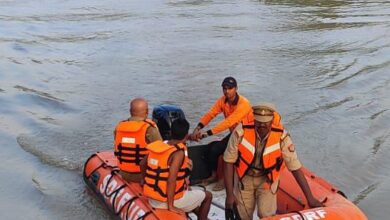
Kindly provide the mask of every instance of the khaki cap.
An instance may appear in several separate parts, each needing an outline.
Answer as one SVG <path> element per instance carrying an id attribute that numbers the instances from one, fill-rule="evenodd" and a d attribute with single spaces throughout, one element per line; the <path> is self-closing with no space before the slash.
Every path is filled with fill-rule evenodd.
<path id="1" fill-rule="evenodd" d="M 262 102 L 252 107 L 255 120 L 259 122 L 268 122 L 272 120 L 274 116 L 273 113 L 274 112 L 276 111 L 276 108 L 274 104 L 265 102 Z"/>

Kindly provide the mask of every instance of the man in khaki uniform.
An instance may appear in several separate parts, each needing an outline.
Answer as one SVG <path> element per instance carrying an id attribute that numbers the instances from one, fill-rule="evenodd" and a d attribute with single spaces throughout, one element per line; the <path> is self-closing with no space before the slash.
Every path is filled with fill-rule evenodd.
<path id="1" fill-rule="evenodd" d="M 229 140 L 227 148 L 224 153 L 225 169 L 225 182 L 227 195 L 226 202 L 226 208 L 232 208 L 236 203 L 241 219 L 252 219 L 256 203 L 258 217 L 262 218 L 275 215 L 277 207 L 276 194 L 279 183 L 279 171 L 285 166 L 290 170 L 300 186 L 306 197 L 310 207 L 318 207 L 323 206 L 318 200 L 314 198 L 301 169 L 302 165 L 298 159 L 293 143 L 289 135 L 284 129 L 280 121 L 280 115 L 278 114 L 274 105 L 270 103 L 261 103 L 252 107 L 254 115 L 254 121 L 244 122 L 236 127 Z M 232 179 L 240 179 L 238 184 L 233 183 Z M 264 161 L 277 161 L 275 162 L 262 162 Z"/>
<path id="2" fill-rule="evenodd" d="M 144 131 L 140 131 L 146 133 L 138 134 L 144 138 L 144 141 L 148 144 L 153 142 L 157 140 L 162 140 L 161 136 L 157 127 L 155 123 L 151 119 L 147 119 L 148 115 L 148 102 L 143 98 L 134 98 L 130 103 L 130 107 L 129 111 L 131 116 L 126 120 L 118 123 L 114 131 L 114 141 L 118 143 L 117 139 L 118 129 L 123 123 L 127 123 L 130 127 L 136 125 L 131 122 L 143 122 L 147 124 L 148 128 Z M 141 174 L 138 172 L 128 172 L 124 170 L 125 169 L 121 168 L 120 173 L 125 180 L 135 182 L 140 182 L 141 178 Z M 122 126 L 122 130 L 125 129 L 121 132 L 126 132 L 127 128 Z M 123 166 L 126 168 L 126 165 Z"/>

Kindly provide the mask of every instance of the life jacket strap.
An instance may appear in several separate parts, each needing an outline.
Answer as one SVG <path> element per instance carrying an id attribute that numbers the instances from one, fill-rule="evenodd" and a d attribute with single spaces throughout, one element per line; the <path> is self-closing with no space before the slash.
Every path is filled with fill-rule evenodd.
<path id="1" fill-rule="evenodd" d="M 183 172 L 184 171 L 185 175 L 184 173 L 184 178 L 188 177 L 189 175 L 190 177 L 191 171 L 189 168 L 184 168 L 186 169 L 180 169 L 179 172 L 182 171 Z M 185 150 L 181 148 L 179 148 L 181 147 L 177 144 L 174 145 L 177 150 Z"/>
<path id="2" fill-rule="evenodd" d="M 147 166 L 147 170 L 149 170 L 157 173 L 158 169 L 160 173 L 169 172 L 169 168 L 163 169 L 160 168 L 162 167 L 155 168 L 157 169 L 152 168 L 149 166 Z"/>
<path id="3" fill-rule="evenodd" d="M 152 126 L 154 125 L 151 123 L 151 122 L 146 119 L 143 120 L 143 121 L 148 124 Z"/>
<path id="4" fill-rule="evenodd" d="M 118 143 L 118 151 L 147 151 L 147 149 L 145 148 L 140 148 L 140 145 L 138 144 L 134 147 L 122 146 L 121 142 L 119 145 Z"/>
<path id="5" fill-rule="evenodd" d="M 137 162 L 137 160 L 133 159 L 124 159 L 122 158 L 118 161 L 128 163 L 132 163 L 136 164 Z M 138 163 L 137 165 L 139 165 Z"/>
<path id="6" fill-rule="evenodd" d="M 239 162 L 241 161 L 245 163 L 249 168 L 251 164 L 247 161 L 243 158 L 245 157 L 242 157 L 240 152 L 238 150 L 238 157 L 235 163 L 236 166 L 239 166 Z"/>
<path id="7" fill-rule="evenodd" d="M 156 192 L 156 190 L 161 190 L 158 185 L 159 180 L 161 179 L 160 174 L 162 171 L 160 167 L 159 166 L 156 170 L 156 175 L 154 181 L 155 179 L 153 188 Z M 169 173 L 169 169 L 165 169 L 168 170 Z M 167 172 L 166 170 L 165 172 Z"/>
<path id="8" fill-rule="evenodd" d="M 163 181 L 167 181 L 168 179 L 168 177 L 163 177 L 154 175 L 146 173 L 145 176 L 146 177 L 150 178 L 154 180 L 156 180 L 156 182 L 161 180 Z M 176 176 L 178 177 L 175 179 L 179 180 L 182 180 L 186 178 L 186 176 L 184 175 L 180 176 Z"/>
<path id="9" fill-rule="evenodd" d="M 271 131 L 283 133 L 285 131 L 283 129 L 275 128 L 276 127 L 271 127 Z"/>
<path id="10" fill-rule="evenodd" d="M 117 156 L 120 163 L 125 162 L 130 163 L 134 163 L 137 165 L 141 164 L 140 163 L 140 162 L 146 154 L 147 150 L 146 148 L 141 148 L 139 144 L 136 145 L 134 149 L 134 147 L 121 146 L 123 145 L 120 143 L 117 148 L 119 150 L 114 152 L 114 155 Z M 125 159 L 121 157 L 133 157 L 136 159 Z M 129 151 L 134 152 L 135 150 L 135 153 L 126 153 L 123 151 Z"/>
<path id="11" fill-rule="evenodd" d="M 160 194 L 162 197 L 167 198 L 167 194 L 163 192 L 161 188 L 158 186 L 155 185 L 157 184 L 144 183 L 147 185 L 152 188 L 153 188 L 153 190 Z M 175 190 L 175 195 L 185 190 L 186 186 L 184 183 L 176 192 Z"/>
<path id="12" fill-rule="evenodd" d="M 276 163 L 270 167 L 269 167 L 265 169 L 264 168 L 264 172 L 266 175 L 270 175 L 269 178 L 271 182 L 272 185 L 273 182 L 273 172 L 271 172 L 275 169 L 276 171 L 280 171 L 281 165 L 282 167 L 283 161 L 284 161 L 282 157 L 278 157 L 276 160 Z"/>
<path id="13" fill-rule="evenodd" d="M 136 165 L 139 165 L 141 160 L 140 157 L 140 149 L 141 151 L 139 144 L 136 144 L 135 149 L 135 161 Z"/>
<path id="14" fill-rule="evenodd" d="M 152 179 L 161 180 L 166 180 L 169 178 L 167 177 L 161 177 L 161 173 L 169 173 L 169 168 L 163 169 L 162 170 L 159 166 L 157 169 L 154 169 L 149 166 L 147 166 L 147 170 L 155 173 L 157 174 L 154 174 L 146 173 L 146 177 L 148 177 Z M 187 168 L 183 169 L 182 167 L 180 170 L 179 168 L 179 173 L 185 173 L 183 175 L 179 175 L 177 176 L 177 180 L 181 180 L 186 178 L 188 176 L 185 174 L 187 171 L 185 170 L 189 168 Z"/>

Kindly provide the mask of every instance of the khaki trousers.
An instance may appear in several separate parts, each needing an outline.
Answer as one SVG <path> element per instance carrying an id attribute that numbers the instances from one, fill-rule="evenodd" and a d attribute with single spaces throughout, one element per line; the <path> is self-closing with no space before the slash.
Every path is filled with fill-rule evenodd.
<path id="1" fill-rule="evenodd" d="M 241 186 L 235 187 L 235 195 L 238 201 L 237 207 L 242 220 L 252 220 L 256 204 L 257 209 L 257 213 L 258 217 L 262 218 L 276 214 L 277 207 L 276 192 L 278 184 L 272 184 L 272 189 L 264 189 L 264 182 L 266 181 L 266 177 L 263 176 L 255 177 L 247 175 L 242 178 L 243 190 Z"/>

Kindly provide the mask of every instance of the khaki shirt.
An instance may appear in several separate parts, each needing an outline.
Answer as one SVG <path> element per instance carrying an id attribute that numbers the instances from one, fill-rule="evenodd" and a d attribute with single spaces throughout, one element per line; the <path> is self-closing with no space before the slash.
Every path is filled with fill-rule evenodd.
<path id="1" fill-rule="evenodd" d="M 289 134 L 285 131 L 282 137 L 281 143 L 282 156 L 285 162 L 287 168 L 291 171 L 298 170 L 302 166 L 299 160 L 297 155 L 293 144 Z M 225 162 L 230 163 L 236 163 L 238 156 L 238 145 L 242 140 L 244 133 L 241 123 L 235 129 L 232 134 L 230 138 L 226 149 L 223 157 Z M 268 136 L 263 140 L 258 137 L 256 132 L 257 139 L 256 137 L 256 143 L 255 160 L 253 165 L 258 168 L 262 169 L 261 160 L 259 155 L 262 151 L 266 143 L 266 139 Z M 248 175 L 254 174 L 259 171 L 252 169 L 248 171 Z"/>
<path id="2" fill-rule="evenodd" d="M 148 144 L 158 140 L 162 140 L 162 138 L 157 127 L 149 126 L 147 130 L 146 129 L 145 140 L 147 144 Z M 142 121 L 145 119 L 141 117 L 131 117 L 127 120 L 132 121 Z M 115 141 L 115 137 L 116 131 L 114 131 L 114 139 Z"/>

